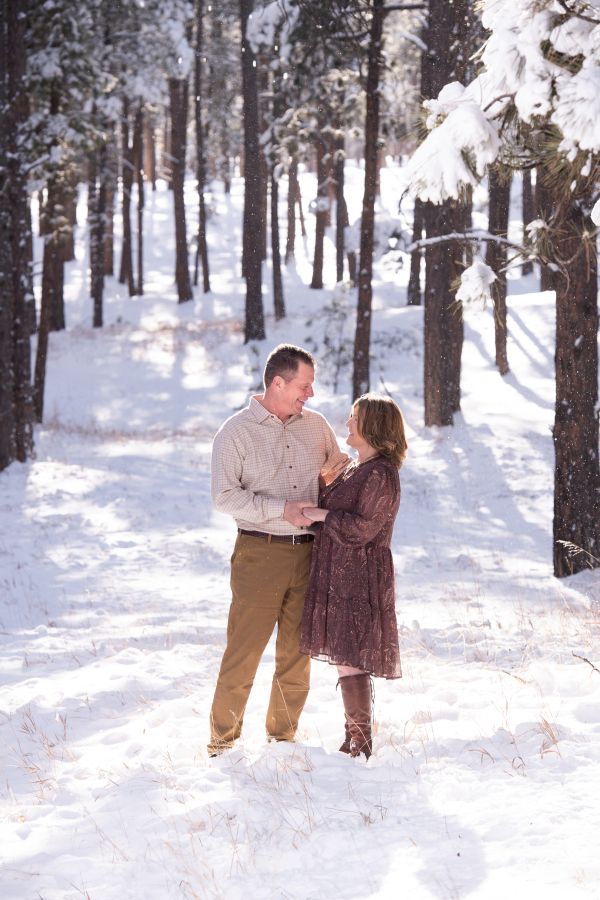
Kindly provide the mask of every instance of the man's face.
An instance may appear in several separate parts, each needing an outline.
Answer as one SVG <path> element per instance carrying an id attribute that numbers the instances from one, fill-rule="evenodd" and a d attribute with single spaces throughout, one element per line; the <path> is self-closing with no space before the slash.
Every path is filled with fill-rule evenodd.
<path id="1" fill-rule="evenodd" d="M 286 381 L 280 376 L 275 376 L 279 380 L 278 389 L 278 404 L 283 414 L 289 416 L 296 415 L 302 412 L 304 405 L 314 394 L 312 387 L 314 380 L 314 368 L 306 363 L 300 362 L 297 371 L 291 379 Z"/>

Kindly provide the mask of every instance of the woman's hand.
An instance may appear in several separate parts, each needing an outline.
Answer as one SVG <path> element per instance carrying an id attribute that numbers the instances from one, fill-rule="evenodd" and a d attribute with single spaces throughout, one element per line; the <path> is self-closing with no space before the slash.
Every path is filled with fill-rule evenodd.
<path id="1" fill-rule="evenodd" d="M 326 518 L 329 510 L 327 510 L 312 506 L 308 506 L 302 508 L 302 513 L 304 517 L 312 522 L 323 522 Z"/>

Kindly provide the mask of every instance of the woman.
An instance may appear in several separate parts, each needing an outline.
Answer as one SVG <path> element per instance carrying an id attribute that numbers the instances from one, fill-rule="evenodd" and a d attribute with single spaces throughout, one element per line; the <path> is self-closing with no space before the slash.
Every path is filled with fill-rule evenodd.
<path id="1" fill-rule="evenodd" d="M 300 641 L 300 651 L 337 666 L 346 719 L 346 735 L 340 751 L 357 757 L 363 752 L 368 759 L 372 752 L 371 726 L 372 710 L 371 675 L 387 678 L 400 678 L 401 674 L 395 606 L 394 573 L 390 544 L 400 498 L 399 470 L 407 451 L 403 418 L 397 404 L 390 397 L 367 394 L 355 401 L 347 424 L 347 444 L 359 454 L 332 483 L 321 490 L 319 507 L 305 507 L 304 516 L 320 525 L 314 542 L 309 585 L 305 602 Z"/>

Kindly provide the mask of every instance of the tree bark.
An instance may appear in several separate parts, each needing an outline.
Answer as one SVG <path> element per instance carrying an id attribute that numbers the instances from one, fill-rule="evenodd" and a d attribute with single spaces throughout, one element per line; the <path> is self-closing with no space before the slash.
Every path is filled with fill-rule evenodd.
<path id="1" fill-rule="evenodd" d="M 129 99 L 124 97 L 122 103 L 121 135 L 122 143 L 121 157 L 122 163 L 122 228 L 123 232 L 121 261 L 119 279 L 119 283 L 127 283 L 129 296 L 133 296 L 135 292 L 133 269 L 133 261 L 131 215 L 131 200 L 134 174 L 133 153 L 133 146 L 130 136 L 129 111 Z"/>
<path id="2" fill-rule="evenodd" d="M 429 245 L 425 250 L 426 268 L 424 331 L 424 382 L 425 424 L 442 426 L 453 424 L 453 413 L 460 409 L 460 376 L 463 335 L 462 305 L 455 298 L 455 285 L 464 263 L 464 249 L 460 241 L 448 242 Z M 428 20 L 424 35 L 427 51 L 423 53 L 421 84 L 423 96 L 427 98 L 437 97 L 444 84 L 455 80 L 464 83 L 469 53 L 470 0 L 457 0 L 450 4 L 443 0 L 430 0 Z M 424 208 L 426 234 L 428 238 L 463 229 L 465 224 L 464 204 L 449 200 L 437 207 L 427 203 Z"/>
<path id="3" fill-rule="evenodd" d="M 356 328 L 354 346 L 353 397 L 358 397 L 370 389 L 370 363 L 369 359 L 372 306 L 372 278 L 374 239 L 374 211 L 377 188 L 379 122 L 380 95 L 379 89 L 382 60 L 382 40 L 385 0 L 373 0 L 369 43 L 366 94 L 365 151 L 365 178 L 361 222 L 360 255 L 358 278 L 358 296 Z"/>
<path id="4" fill-rule="evenodd" d="M 407 290 L 407 305 L 421 305 L 421 284 L 420 280 L 422 253 L 421 249 L 417 248 L 411 252 L 411 263 L 409 279 Z M 421 240 L 423 234 L 424 222 L 423 202 L 417 198 L 414 205 L 412 242 L 415 243 Z"/>
<path id="5" fill-rule="evenodd" d="M 189 269 L 184 191 L 185 177 L 187 109 L 187 79 L 169 78 L 170 95 L 172 174 L 174 208 L 176 253 L 175 266 L 175 278 L 179 303 L 187 302 L 193 298 Z"/>
<path id="6" fill-rule="evenodd" d="M 32 278 L 29 251 L 31 240 L 31 222 L 29 214 L 26 185 L 26 174 L 23 169 L 19 149 L 19 131 L 29 112 L 28 98 L 24 89 L 26 65 L 25 25 L 28 5 L 20 0 L 0 3 L 0 107 L 4 113 L 0 133 L 0 435 L 0 469 L 14 460 L 24 462 L 33 454 L 33 407 L 30 353 L 30 316 L 28 310 L 32 301 Z"/>
<path id="7" fill-rule="evenodd" d="M 535 199 L 537 211 L 537 217 L 541 219 L 545 222 L 549 223 L 553 214 L 554 199 L 552 190 L 548 182 L 547 176 L 542 166 L 538 166 L 536 174 L 536 186 Z M 555 273 L 550 265 L 540 262 L 540 291 L 551 291 L 555 289 Z"/>
<path id="8" fill-rule="evenodd" d="M 63 235 L 67 227 L 62 198 L 64 188 L 59 175 L 55 174 L 48 180 L 47 191 L 47 200 L 44 206 L 44 243 L 42 273 L 42 289 L 41 304 L 47 306 L 49 331 L 59 331 L 65 329 L 64 284 L 64 246 Z"/>
<path id="9" fill-rule="evenodd" d="M 586 216 L 578 203 L 572 199 L 559 201 L 552 227 L 553 245 L 560 270 L 555 279 L 556 299 L 556 400 L 553 434 L 555 458 L 553 542 L 554 576 L 562 577 L 592 566 L 600 566 L 600 476 L 598 452 L 598 353 L 597 250 L 593 224 Z"/>
<path id="10" fill-rule="evenodd" d="M 52 286 L 56 278 L 49 275 L 49 270 L 56 265 L 56 250 L 52 248 L 53 238 L 47 237 L 44 246 L 43 273 L 41 307 L 38 331 L 37 346 L 34 375 L 34 385 L 33 392 L 35 421 L 39 423 L 43 421 L 44 400 L 48 344 L 51 325 L 52 296 L 45 282 L 47 278 Z"/>
<path id="11" fill-rule="evenodd" d="M 460 400 L 460 356 L 463 334 L 462 305 L 456 301 L 454 286 L 463 267 L 462 246 L 454 240 L 434 244 L 427 248 L 424 306 L 424 379 L 425 425 L 451 425 Z M 460 230 L 463 223 L 462 210 L 458 204 L 449 201 L 438 206 L 427 203 L 423 205 L 428 236 L 440 235 Z"/>
<path id="12" fill-rule="evenodd" d="M 315 227 L 315 241 L 312 278 L 310 286 L 313 289 L 323 289 L 324 241 L 328 211 L 328 168 L 325 163 L 326 153 L 326 146 L 322 137 L 318 134 L 315 141 L 317 164 L 317 192 L 315 216 L 316 220 Z"/>
<path id="13" fill-rule="evenodd" d="M 155 129 L 151 118 L 147 116 L 144 122 L 144 173 L 146 180 L 150 182 L 152 187 L 152 192 L 156 191 L 157 174 L 156 157 L 156 144 Z"/>
<path id="14" fill-rule="evenodd" d="M 300 183 L 298 179 L 296 179 L 296 202 L 298 206 L 298 212 L 300 221 L 301 229 L 301 235 L 304 239 L 307 235 L 307 234 L 303 209 L 302 202 L 302 196 L 301 192 Z"/>
<path id="15" fill-rule="evenodd" d="M 285 317 L 285 307 L 281 267 L 278 207 L 278 201 L 279 195 L 278 182 L 274 171 L 271 177 L 271 247 L 273 282 L 273 294 L 275 319 L 280 320 Z"/>
<path id="16" fill-rule="evenodd" d="M 207 222 L 204 192 L 206 183 L 206 172 L 203 119 L 202 114 L 203 93 L 202 62 L 202 55 L 204 51 L 204 0 L 196 0 L 196 37 L 195 60 L 195 118 L 196 140 L 197 185 L 199 205 L 199 222 L 196 260 L 200 259 L 203 275 L 203 293 L 210 293 L 209 262 L 207 240 Z M 196 262 L 194 284 L 198 284 L 198 270 Z"/>
<path id="17" fill-rule="evenodd" d="M 137 280 L 135 284 L 135 295 L 143 296 L 144 251 L 143 238 L 144 233 L 143 222 L 143 214 L 145 203 L 144 176 L 143 164 L 144 156 L 144 119 L 142 101 L 140 100 L 137 107 L 134 121 L 133 148 L 134 179 L 137 189 Z"/>
<path id="18" fill-rule="evenodd" d="M 507 255 L 507 245 L 488 241 L 486 253 L 486 262 L 496 274 L 496 279 L 491 288 L 494 310 L 495 336 L 495 350 L 496 364 L 501 375 L 507 374 L 509 370 L 507 354 L 507 307 L 506 303 L 507 289 L 506 273 Z M 511 182 L 512 174 L 508 167 L 500 165 L 490 168 L 488 175 L 489 197 L 489 215 L 488 232 L 506 238 L 508 232 Z"/>
<path id="19" fill-rule="evenodd" d="M 287 232 L 285 258 L 286 265 L 295 258 L 295 250 L 296 218 L 295 213 L 298 183 L 298 161 L 297 157 L 294 153 L 291 158 L 288 173 L 287 215 Z"/>
<path id="20" fill-rule="evenodd" d="M 269 186 L 270 178 L 269 167 L 264 150 L 259 144 L 260 178 L 261 191 L 260 196 L 261 200 L 260 213 L 261 239 L 261 255 L 264 262 L 267 258 L 268 204 Z M 268 64 L 262 55 L 256 59 L 257 65 L 257 79 L 259 122 L 259 135 L 264 135 L 270 126 L 267 114 L 268 102 L 267 98 L 270 92 Z"/>
<path id="21" fill-rule="evenodd" d="M 265 336 L 264 315 L 262 296 L 262 245 L 260 153 L 258 131 L 258 99 L 255 60 L 246 35 L 247 22 L 253 8 L 253 0 L 240 0 L 242 77 L 243 97 L 245 179 L 242 271 L 246 281 L 245 342 L 252 340 L 263 340 Z"/>
<path id="22" fill-rule="evenodd" d="M 335 153 L 333 165 L 334 171 L 336 211 L 336 234 L 335 238 L 336 248 L 336 282 L 342 282 L 344 278 L 345 230 L 347 226 L 347 219 L 348 215 L 344 192 L 345 186 L 345 140 L 343 132 L 338 132 L 335 139 Z"/>
<path id="23" fill-rule="evenodd" d="M 104 258 L 104 241 L 106 198 L 107 166 L 107 150 L 105 142 L 101 144 L 91 152 L 89 167 L 88 212 L 90 250 L 90 290 L 93 306 L 93 327 L 102 327 L 103 323 Z"/>
<path id="24" fill-rule="evenodd" d="M 64 244 L 63 261 L 66 263 L 75 260 L 75 228 L 77 224 L 78 175 L 75 165 L 69 166 L 63 188 L 63 193 L 65 214 L 69 227 Z"/>
<path id="25" fill-rule="evenodd" d="M 535 206 L 531 174 L 531 169 L 523 169 L 522 176 L 522 211 L 523 233 L 523 243 L 525 247 L 528 243 L 527 232 L 527 226 L 535 217 Z M 522 266 L 522 275 L 525 276 L 533 272 L 533 262 L 527 259 Z"/>

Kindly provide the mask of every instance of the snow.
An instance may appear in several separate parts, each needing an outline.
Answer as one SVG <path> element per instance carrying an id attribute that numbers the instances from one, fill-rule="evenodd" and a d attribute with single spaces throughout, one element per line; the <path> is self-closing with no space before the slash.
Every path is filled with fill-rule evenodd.
<path id="1" fill-rule="evenodd" d="M 424 201 L 438 202 L 450 198 L 457 198 L 465 185 L 476 186 L 487 168 L 496 158 L 500 144 L 495 125 L 487 118 L 480 106 L 480 81 L 466 89 L 459 82 L 453 82 L 443 88 L 437 99 L 425 101 L 424 105 L 428 112 L 427 123 L 430 133 L 413 154 L 406 169 L 406 175 L 412 193 Z"/>
<path id="2" fill-rule="evenodd" d="M 297 240 L 297 263 L 285 272 L 288 318 L 275 324 L 270 289 L 265 290 L 268 340 L 242 344 L 243 285 L 238 267 L 242 190 L 238 179 L 229 198 L 214 187 L 214 214 L 209 223 L 212 294 L 179 306 L 172 282 L 173 241 L 169 195 L 163 184 L 147 201 L 146 294 L 132 299 L 110 278 L 103 330 L 92 329 L 82 237 L 67 276 L 69 330 L 50 337 L 45 425 L 36 432 L 37 459 L 0 473 L 0 830 L 2 899 L 245 898 L 370 900 L 408 895 L 415 900 L 600 898 L 600 864 L 597 851 L 600 744 L 600 579 L 597 570 L 557 582 L 551 575 L 553 368 L 554 307 L 551 294 L 538 294 L 536 280 L 509 273 L 508 376 L 495 371 L 492 309 L 466 308 L 462 409 L 453 428 L 427 429 L 422 426 L 422 309 L 403 305 L 408 270 L 377 261 L 374 280 L 372 387 L 391 391 L 405 411 L 410 453 L 401 474 L 403 495 L 393 541 L 404 678 L 376 684 L 375 754 L 368 763 L 338 754 L 344 723 L 334 670 L 314 663 L 312 687 L 296 744 L 266 744 L 263 723 L 272 672 L 273 644 L 266 650 L 248 706 L 242 739 L 234 750 L 213 761 L 207 758 L 208 712 L 224 642 L 233 523 L 210 508 L 210 441 L 219 424 L 258 390 L 264 358 L 275 343 L 288 339 L 310 347 L 320 360 L 314 405 L 328 417 L 343 442 L 348 409 L 355 292 L 334 285 L 333 244 L 328 236 L 325 290 L 308 290 L 311 238 Z M 402 171 L 382 171 L 383 212 L 394 215 L 403 182 Z M 360 208 L 361 169 L 347 165 L 350 216 Z M 301 175 L 304 201 L 317 193 L 312 174 Z M 194 209 L 194 182 L 189 183 L 190 210 Z"/>
<path id="3" fill-rule="evenodd" d="M 491 299 L 491 285 L 496 280 L 496 276 L 492 269 L 480 258 L 476 258 L 471 265 L 464 270 L 461 274 L 461 283 L 459 288 L 456 293 L 456 299 L 465 303 L 478 303 L 485 302 Z"/>
<path id="4" fill-rule="evenodd" d="M 481 6 L 482 24 L 489 34 L 480 52 L 481 70 L 476 78 L 464 88 L 454 83 L 444 86 L 437 99 L 424 101 L 429 133 L 414 153 L 407 169 L 409 191 L 423 200 L 437 203 L 459 195 L 462 187 L 474 185 L 498 155 L 500 144 L 498 132 L 508 105 L 513 102 L 519 119 L 536 127 L 544 116 L 557 127 L 561 136 L 559 150 L 571 163 L 580 151 L 591 155 L 600 149 L 600 23 L 597 4 L 584 4 L 580 18 L 578 5 L 569 6 L 556 0 L 484 0 Z"/>

